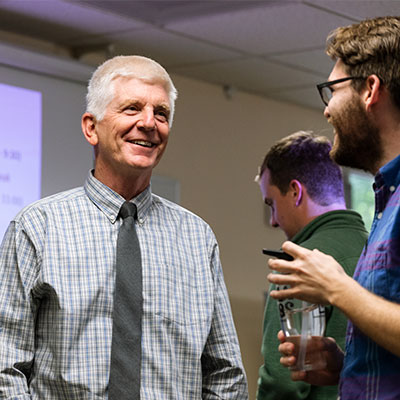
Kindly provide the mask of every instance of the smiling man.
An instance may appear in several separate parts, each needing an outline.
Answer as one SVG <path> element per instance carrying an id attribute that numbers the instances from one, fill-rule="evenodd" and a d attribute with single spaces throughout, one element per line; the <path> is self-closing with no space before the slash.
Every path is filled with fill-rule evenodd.
<path id="1" fill-rule="evenodd" d="M 339 167 L 330 159 L 331 144 L 326 137 L 314 135 L 310 132 L 300 131 L 281 139 L 270 148 L 265 157 L 260 170 L 259 183 L 263 199 L 271 211 L 270 223 L 272 227 L 280 228 L 291 241 L 310 249 L 317 248 L 331 255 L 343 265 L 347 274 L 352 275 L 362 249 L 367 237 L 367 233 L 360 215 L 354 211 L 346 210 L 344 198 L 342 175 Z M 265 308 L 262 351 L 264 362 L 259 371 L 257 400 L 337 400 L 338 386 L 321 387 L 301 382 L 291 382 L 289 371 L 281 366 L 277 335 L 280 327 L 277 301 L 269 297 Z M 334 338 L 340 345 L 344 345 L 346 326 L 346 318 L 335 307 L 325 307 L 326 323 L 326 335 Z M 314 317 L 322 317 L 315 314 L 321 311 L 317 308 L 314 312 Z M 270 290 L 276 289 L 274 285 L 270 285 Z"/>
<path id="2" fill-rule="evenodd" d="M 283 249 L 296 258 L 292 263 L 275 260 L 270 261 L 270 268 L 286 274 L 271 274 L 268 279 L 275 284 L 291 285 L 288 290 L 270 292 L 273 298 L 294 297 L 312 302 L 333 304 L 349 318 L 345 354 L 333 342 L 326 340 L 324 351 L 329 358 L 328 368 L 317 373 L 293 373 L 293 379 L 301 379 L 321 385 L 340 381 L 340 400 L 351 400 L 400 399 L 400 393 L 400 279 L 400 49 L 400 17 L 377 17 L 349 26 L 337 28 L 328 38 L 327 52 L 336 62 L 327 82 L 317 85 L 325 106 L 324 115 L 334 128 L 335 138 L 332 157 L 340 164 L 365 170 L 375 175 L 374 187 L 376 204 L 374 219 L 369 237 L 356 268 L 353 279 L 344 273 L 342 267 L 330 257 L 316 250 L 310 251 L 289 242 L 283 244 Z M 280 349 L 284 355 L 282 364 L 290 367 L 295 361 L 292 344 L 282 342 Z"/>
<path id="3" fill-rule="evenodd" d="M 24 209 L 12 221 L 2 243 L 0 261 L 0 397 L 10 399 L 125 399 L 140 400 L 211 399 L 248 399 L 247 384 L 222 272 L 217 242 L 209 226 L 194 214 L 152 193 L 150 183 L 152 172 L 166 150 L 177 92 L 167 72 L 156 62 L 141 56 L 119 56 L 107 61 L 95 71 L 88 86 L 87 109 L 82 118 L 83 134 L 95 151 L 95 169 L 89 173 L 84 186 L 43 199 Z"/>

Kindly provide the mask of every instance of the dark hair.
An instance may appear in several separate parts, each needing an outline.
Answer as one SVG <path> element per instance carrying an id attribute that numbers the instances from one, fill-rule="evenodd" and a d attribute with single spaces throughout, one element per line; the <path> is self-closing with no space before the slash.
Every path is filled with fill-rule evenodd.
<path id="1" fill-rule="evenodd" d="M 359 23 L 344 27 L 340 27 L 335 30 L 328 36 L 326 52 L 334 60 L 339 59 L 344 63 L 347 73 L 351 76 L 360 76 L 366 78 L 373 74 L 377 75 L 383 84 L 388 90 L 396 106 L 400 109 L 400 17 L 389 17 L 379 17 L 371 19 L 367 19 Z M 356 90 L 360 90 L 366 81 L 355 80 L 351 83 Z"/>
<path id="2" fill-rule="evenodd" d="M 309 195 L 313 201 L 322 206 L 326 206 L 338 201 L 343 201 L 344 195 L 342 176 L 339 166 L 330 158 L 329 153 L 332 147 L 330 141 L 325 136 L 316 136 L 311 132 L 299 131 L 280 140 L 270 148 L 264 159 L 259 176 L 268 168 L 270 175 L 270 183 L 277 186 L 282 194 L 286 194 L 289 188 L 290 182 L 295 179 L 302 183 L 306 188 Z"/>

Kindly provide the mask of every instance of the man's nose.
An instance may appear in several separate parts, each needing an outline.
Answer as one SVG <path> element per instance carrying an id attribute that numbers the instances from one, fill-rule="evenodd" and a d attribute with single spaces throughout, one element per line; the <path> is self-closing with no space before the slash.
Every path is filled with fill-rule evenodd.
<path id="1" fill-rule="evenodd" d="M 146 130 L 153 130 L 155 127 L 155 118 L 153 110 L 143 110 L 141 114 L 141 118 L 138 122 L 138 126 Z"/>
<path id="2" fill-rule="evenodd" d="M 276 228 L 280 226 L 279 225 L 277 222 L 273 213 L 271 213 L 270 220 L 270 222 L 269 220 L 271 226 Z"/>
<path id="3" fill-rule="evenodd" d="M 325 108 L 323 114 L 327 120 L 330 116 L 330 115 L 329 111 L 328 106 L 325 106 Z"/>

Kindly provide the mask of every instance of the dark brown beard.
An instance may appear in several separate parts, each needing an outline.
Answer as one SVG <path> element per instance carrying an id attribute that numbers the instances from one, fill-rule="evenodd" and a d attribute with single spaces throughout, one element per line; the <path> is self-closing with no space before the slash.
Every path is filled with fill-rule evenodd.
<path id="1" fill-rule="evenodd" d="M 346 167 L 361 169 L 368 172 L 375 173 L 377 170 L 383 155 L 381 140 L 377 127 L 370 119 L 358 98 L 354 98 L 346 107 L 339 111 L 337 116 L 331 116 L 331 122 L 335 129 L 337 136 L 330 154 L 331 158 L 338 164 Z"/>

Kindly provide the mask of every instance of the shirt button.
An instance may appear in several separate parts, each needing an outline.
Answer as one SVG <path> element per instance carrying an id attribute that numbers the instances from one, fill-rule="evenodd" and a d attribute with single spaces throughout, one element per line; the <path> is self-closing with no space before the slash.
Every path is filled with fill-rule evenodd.
<path id="1" fill-rule="evenodd" d="M 138 221 L 140 225 L 143 225 L 144 221 L 143 219 L 139 219 Z"/>
<path id="2" fill-rule="evenodd" d="M 395 190 L 395 186 L 390 186 L 389 190 L 391 191 L 389 192 L 394 192 Z"/>
<path id="3" fill-rule="evenodd" d="M 379 214 L 378 212 L 377 219 L 381 219 L 382 217 L 382 212 L 380 212 Z"/>

